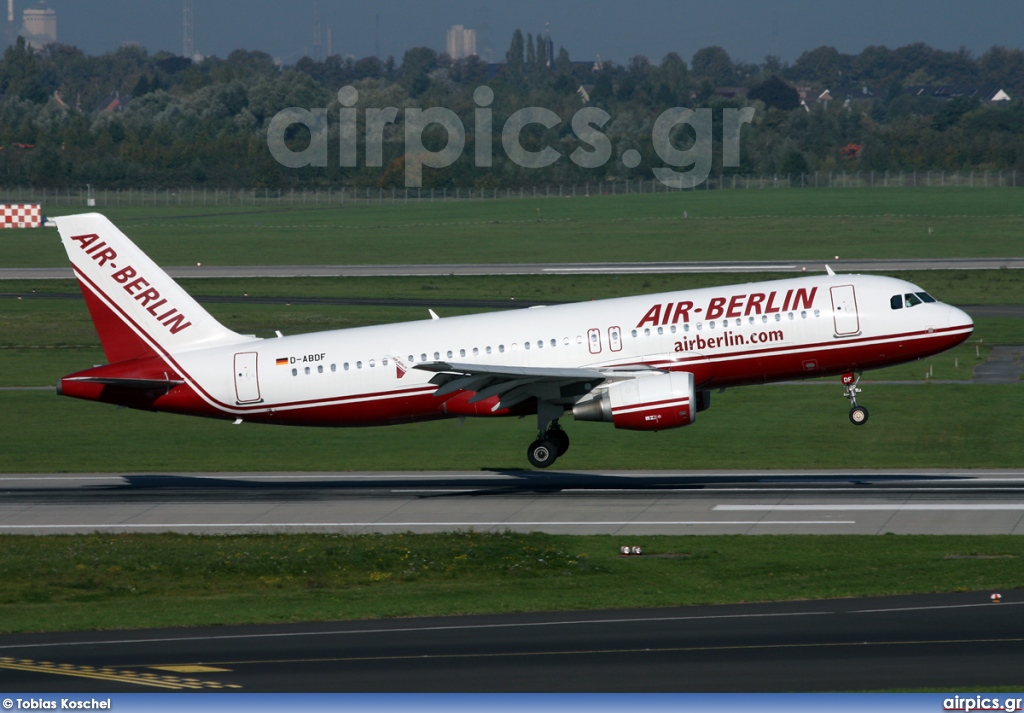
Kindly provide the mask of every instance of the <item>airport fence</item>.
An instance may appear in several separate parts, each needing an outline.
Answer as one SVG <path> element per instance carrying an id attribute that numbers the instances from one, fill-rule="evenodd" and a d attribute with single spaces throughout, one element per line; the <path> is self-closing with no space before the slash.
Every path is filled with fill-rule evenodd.
<path id="1" fill-rule="evenodd" d="M 684 189 L 672 188 L 654 179 L 609 181 L 508 188 L 477 187 L 451 188 L 360 187 L 356 186 L 286 189 L 253 188 L 249 189 L 193 186 L 176 189 L 162 188 L 92 189 L 88 187 L 57 189 L 22 187 L 0 187 L 0 201 L 11 203 L 41 203 L 48 206 L 89 207 L 178 206 L 351 206 L 481 200 L 600 196 L 709 190 L 860 188 L 949 187 L 1018 187 L 1024 180 L 1016 170 L 980 171 L 900 171 L 817 172 L 804 174 L 758 175 L 724 174 L 710 177 L 700 185 Z"/>

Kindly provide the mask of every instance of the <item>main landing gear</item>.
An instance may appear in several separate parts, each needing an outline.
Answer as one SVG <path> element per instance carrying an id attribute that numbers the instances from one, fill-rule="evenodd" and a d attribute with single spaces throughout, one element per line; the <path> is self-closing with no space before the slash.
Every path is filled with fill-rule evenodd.
<path id="1" fill-rule="evenodd" d="M 842 374 L 842 382 L 844 386 L 844 397 L 850 401 L 851 405 L 851 409 L 849 413 L 849 420 L 855 425 L 862 425 L 868 420 L 869 414 L 868 410 L 863 406 L 858 405 L 856 398 L 856 394 L 861 393 L 861 389 L 857 387 L 861 375 L 850 372 Z"/>
<path id="2" fill-rule="evenodd" d="M 568 451 L 570 444 L 569 436 L 560 426 L 558 420 L 564 411 L 561 407 L 543 401 L 538 404 L 538 438 L 529 447 L 527 451 L 527 457 L 532 466 L 539 468 L 547 468 L 559 457 Z"/>
<path id="3" fill-rule="evenodd" d="M 540 433 L 537 439 L 528 448 L 527 456 L 530 463 L 536 468 L 545 468 L 554 463 L 556 459 L 569 450 L 570 440 L 568 434 L 559 426 L 556 419 L 549 429 Z"/>

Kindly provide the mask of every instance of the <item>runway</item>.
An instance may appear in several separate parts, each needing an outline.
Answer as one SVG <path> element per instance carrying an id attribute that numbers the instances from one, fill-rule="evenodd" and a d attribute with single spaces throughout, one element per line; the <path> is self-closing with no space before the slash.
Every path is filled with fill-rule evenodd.
<path id="1" fill-rule="evenodd" d="M 0 534 L 115 532 L 175 532 L 209 534 L 276 532 L 384 533 L 465 530 L 630 535 L 691 534 L 1024 534 L 1024 469 L 997 470 L 665 471 L 652 472 L 586 471 L 271 473 L 7 474 L 0 476 Z"/>
<path id="2" fill-rule="evenodd" d="M 613 275 L 622 274 L 750 273 L 757 272 L 789 273 L 794 272 L 825 272 L 825 262 L 820 260 L 789 260 L 785 261 L 734 261 L 579 263 L 439 264 L 260 266 L 173 266 L 164 268 L 172 278 L 342 277 L 375 276 L 395 276 L 587 274 Z M 1024 258 L 1018 257 L 992 258 L 900 259 L 846 259 L 831 261 L 830 265 L 837 273 L 886 272 L 908 270 L 975 270 L 1024 269 Z M 53 268 L 0 268 L 0 280 L 53 279 L 70 279 L 74 277 L 70 267 Z"/>
<path id="3" fill-rule="evenodd" d="M 992 687 L 1020 688 L 1024 665 L 1024 591 L 1003 592 L 1003 603 L 990 604 L 988 592 L 638 610 L 553 613 L 181 629 L 0 636 L 0 688 L 9 693 L 189 691 L 289 692 L 753 692 L 856 691 L 926 688 L 941 690 L 985 690 Z"/>

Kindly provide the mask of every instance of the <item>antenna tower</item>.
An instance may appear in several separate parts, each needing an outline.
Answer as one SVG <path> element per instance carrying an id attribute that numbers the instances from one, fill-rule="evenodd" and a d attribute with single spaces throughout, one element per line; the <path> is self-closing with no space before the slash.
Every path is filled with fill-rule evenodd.
<path id="1" fill-rule="evenodd" d="M 192 58 L 194 54 L 193 31 L 193 11 L 192 0 L 183 0 L 183 56 L 187 58 Z"/>
<path id="2" fill-rule="evenodd" d="M 318 62 L 322 60 L 321 32 L 319 2 L 314 0 L 313 4 L 314 18 L 314 34 L 313 43 L 314 54 L 313 59 Z"/>

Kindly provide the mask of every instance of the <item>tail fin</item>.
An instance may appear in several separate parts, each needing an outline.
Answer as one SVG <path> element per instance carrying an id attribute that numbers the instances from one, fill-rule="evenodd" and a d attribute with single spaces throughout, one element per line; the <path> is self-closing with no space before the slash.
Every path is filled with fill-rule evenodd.
<path id="1" fill-rule="evenodd" d="M 54 218 L 109 362 L 114 363 L 132 359 L 250 341 L 251 337 L 239 335 L 220 324 L 104 216 L 92 213 Z"/>

